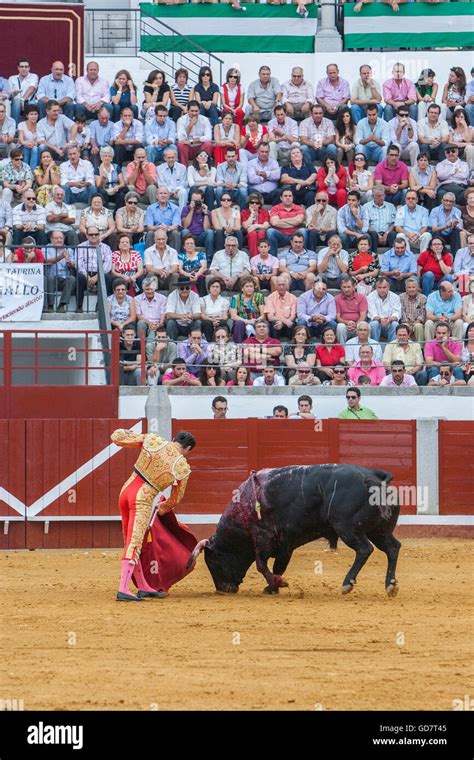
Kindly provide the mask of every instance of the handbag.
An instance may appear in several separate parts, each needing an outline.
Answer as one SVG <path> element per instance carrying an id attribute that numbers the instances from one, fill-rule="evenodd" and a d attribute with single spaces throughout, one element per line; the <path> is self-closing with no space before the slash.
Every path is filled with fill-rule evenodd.
<path id="1" fill-rule="evenodd" d="M 356 291 L 361 294 L 365 296 L 367 296 L 371 293 L 373 289 L 372 286 L 361 282 L 359 282 L 356 287 Z"/>

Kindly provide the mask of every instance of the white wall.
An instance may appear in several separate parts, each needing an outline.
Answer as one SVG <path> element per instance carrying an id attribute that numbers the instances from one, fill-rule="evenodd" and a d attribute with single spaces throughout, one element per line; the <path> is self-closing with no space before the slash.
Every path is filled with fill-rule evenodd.
<path id="1" fill-rule="evenodd" d="M 380 395 L 366 396 L 364 403 L 382 419 L 414 419 L 430 417 L 443 417 L 449 420 L 474 420 L 474 398 L 467 396 L 442 396 L 438 394 L 429 395 L 397 396 Z M 228 418 L 236 419 L 241 418 L 271 416 L 273 407 L 278 404 L 284 404 L 289 410 L 290 414 L 297 411 L 297 396 L 281 395 L 256 396 L 228 395 Z M 182 395 L 170 395 L 173 418 L 182 419 L 211 419 L 211 395 L 187 395 L 183 391 Z M 347 406 L 342 392 L 340 396 L 313 396 L 313 409 L 318 418 L 323 419 L 336 416 Z M 145 416 L 146 396 L 121 396 L 119 404 L 119 418 L 131 419 Z"/>

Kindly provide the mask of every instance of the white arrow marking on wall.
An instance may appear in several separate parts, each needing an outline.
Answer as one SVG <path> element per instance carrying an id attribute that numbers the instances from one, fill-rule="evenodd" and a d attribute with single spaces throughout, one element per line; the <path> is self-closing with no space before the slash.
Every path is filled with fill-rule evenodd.
<path id="1" fill-rule="evenodd" d="M 35 516 L 44 510 L 69 490 L 75 487 L 83 479 L 94 471 L 123 448 L 113 444 L 109 444 L 101 451 L 90 459 L 62 481 L 47 492 L 28 507 L 20 500 L 4 488 L 0 486 L 0 498 L 10 507 L 23 517 Z M 131 429 L 132 432 L 138 433 L 142 433 L 142 421 L 138 421 Z"/>

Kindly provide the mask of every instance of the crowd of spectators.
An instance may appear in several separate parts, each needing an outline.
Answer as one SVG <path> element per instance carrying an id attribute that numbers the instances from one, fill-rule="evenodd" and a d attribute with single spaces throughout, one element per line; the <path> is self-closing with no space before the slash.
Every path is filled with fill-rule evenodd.
<path id="1" fill-rule="evenodd" d="M 99 258 L 103 264 L 112 326 L 121 331 L 123 383 L 140 382 L 140 335 L 145 334 L 147 382 L 173 385 L 278 384 L 363 384 L 400 386 L 473 382 L 474 298 L 474 93 L 474 79 L 467 83 L 464 69 L 454 65 L 439 100 L 435 72 L 425 68 L 416 83 L 406 78 L 403 64 L 394 64 L 391 78 L 380 86 L 368 65 L 361 65 L 359 79 L 350 86 L 333 63 L 314 88 L 297 65 L 282 85 L 264 64 L 245 92 L 238 68 L 229 69 L 222 87 L 214 83 L 211 68 L 202 66 L 196 85 L 189 82 L 188 71 L 179 68 L 170 86 L 163 71 L 151 71 L 141 93 L 127 70 L 117 72 L 112 86 L 101 77 L 97 62 L 88 63 L 85 75 L 73 82 L 59 60 L 52 63 L 51 74 L 38 79 L 25 59 L 19 60 L 17 75 L 0 80 L 0 261 L 21 262 L 39 261 L 45 264 L 45 311 L 65 311 L 73 294 L 80 314 L 85 294 L 97 288 Z"/>

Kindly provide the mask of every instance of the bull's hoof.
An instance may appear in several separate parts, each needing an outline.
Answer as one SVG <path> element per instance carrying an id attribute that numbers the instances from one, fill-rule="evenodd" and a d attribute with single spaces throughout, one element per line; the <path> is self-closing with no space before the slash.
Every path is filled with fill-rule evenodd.
<path id="1" fill-rule="evenodd" d="M 343 595 L 350 593 L 352 591 L 355 584 L 355 580 L 351 580 L 348 584 L 343 585 L 341 590 Z"/>
<path id="2" fill-rule="evenodd" d="M 263 593 L 272 595 L 280 593 L 279 592 L 279 586 L 272 586 L 268 585 L 263 589 Z"/>
<path id="3" fill-rule="evenodd" d="M 235 586 L 230 584 L 226 584 L 217 589 L 216 588 L 216 593 L 221 595 L 236 594 L 238 591 L 238 586 Z"/>
<path id="4" fill-rule="evenodd" d="M 386 590 L 387 594 L 390 598 L 395 598 L 393 597 L 397 596 L 399 590 L 398 585 L 396 580 L 394 579 L 386 586 Z"/>

